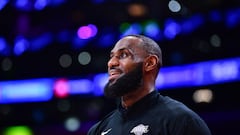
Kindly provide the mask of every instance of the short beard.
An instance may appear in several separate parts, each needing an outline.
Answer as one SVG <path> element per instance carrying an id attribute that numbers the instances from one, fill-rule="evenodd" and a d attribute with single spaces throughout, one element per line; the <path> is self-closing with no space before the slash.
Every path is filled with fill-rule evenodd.
<path id="1" fill-rule="evenodd" d="M 141 85 L 142 87 L 142 78 L 143 74 L 142 67 L 143 63 L 141 62 L 142 63 L 138 63 L 136 67 L 131 71 L 120 77 L 112 84 L 109 82 L 105 85 L 104 90 L 104 94 L 106 97 L 113 98 L 120 97 L 131 92 L 136 91 Z"/>

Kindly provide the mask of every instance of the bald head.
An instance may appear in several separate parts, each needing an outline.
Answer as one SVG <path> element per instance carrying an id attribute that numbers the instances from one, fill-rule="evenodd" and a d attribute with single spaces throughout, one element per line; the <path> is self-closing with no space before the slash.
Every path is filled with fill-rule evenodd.
<path id="1" fill-rule="evenodd" d="M 141 40 L 140 44 L 146 52 L 147 53 L 151 55 L 155 55 L 157 56 L 159 60 L 158 67 L 159 69 L 162 65 L 162 53 L 161 49 L 157 43 L 155 41 L 148 37 L 141 35 L 128 35 L 123 38 L 128 37 L 135 37 Z"/>

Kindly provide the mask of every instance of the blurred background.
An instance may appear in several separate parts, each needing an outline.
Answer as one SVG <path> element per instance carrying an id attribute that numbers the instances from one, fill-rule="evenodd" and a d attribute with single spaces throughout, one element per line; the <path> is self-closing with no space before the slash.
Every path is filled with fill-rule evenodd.
<path id="1" fill-rule="evenodd" d="M 160 72 L 157 81 L 157 87 L 162 95 L 167 95 L 184 103 L 195 111 L 205 120 L 213 134 L 220 135 L 234 135 L 238 134 L 240 122 L 240 100 L 238 95 L 240 88 L 240 41 L 239 37 L 240 27 L 240 0 L 234 0 L 134 0 L 0 0 L 0 135 L 50 135 L 54 134 L 65 135 L 85 135 L 91 126 L 102 118 L 115 107 L 115 100 L 105 98 L 102 94 L 102 89 L 107 80 L 106 65 L 109 58 L 109 52 L 117 40 L 126 34 L 143 34 L 152 38 L 159 44 L 163 52 L 163 67 Z"/>

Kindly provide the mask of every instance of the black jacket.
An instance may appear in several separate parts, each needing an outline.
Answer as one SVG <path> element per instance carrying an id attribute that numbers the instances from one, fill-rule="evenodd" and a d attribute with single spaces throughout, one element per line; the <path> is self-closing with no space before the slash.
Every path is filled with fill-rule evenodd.
<path id="1" fill-rule="evenodd" d="M 210 131 L 205 123 L 198 115 L 183 104 L 169 97 L 165 97 L 161 95 L 156 91 L 154 91 L 140 100 L 131 107 L 126 110 L 121 105 L 115 110 L 109 114 L 101 121 L 96 124 L 89 130 L 88 135 L 211 135 Z"/>

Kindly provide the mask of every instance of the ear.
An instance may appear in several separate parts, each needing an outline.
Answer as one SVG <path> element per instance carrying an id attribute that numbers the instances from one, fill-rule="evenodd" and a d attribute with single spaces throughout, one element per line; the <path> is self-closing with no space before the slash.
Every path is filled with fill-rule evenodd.
<path id="1" fill-rule="evenodd" d="M 144 66 L 144 70 L 148 72 L 149 71 L 153 70 L 153 69 L 157 68 L 158 61 L 158 57 L 155 55 L 150 55 L 150 56 L 146 58 Z"/>

